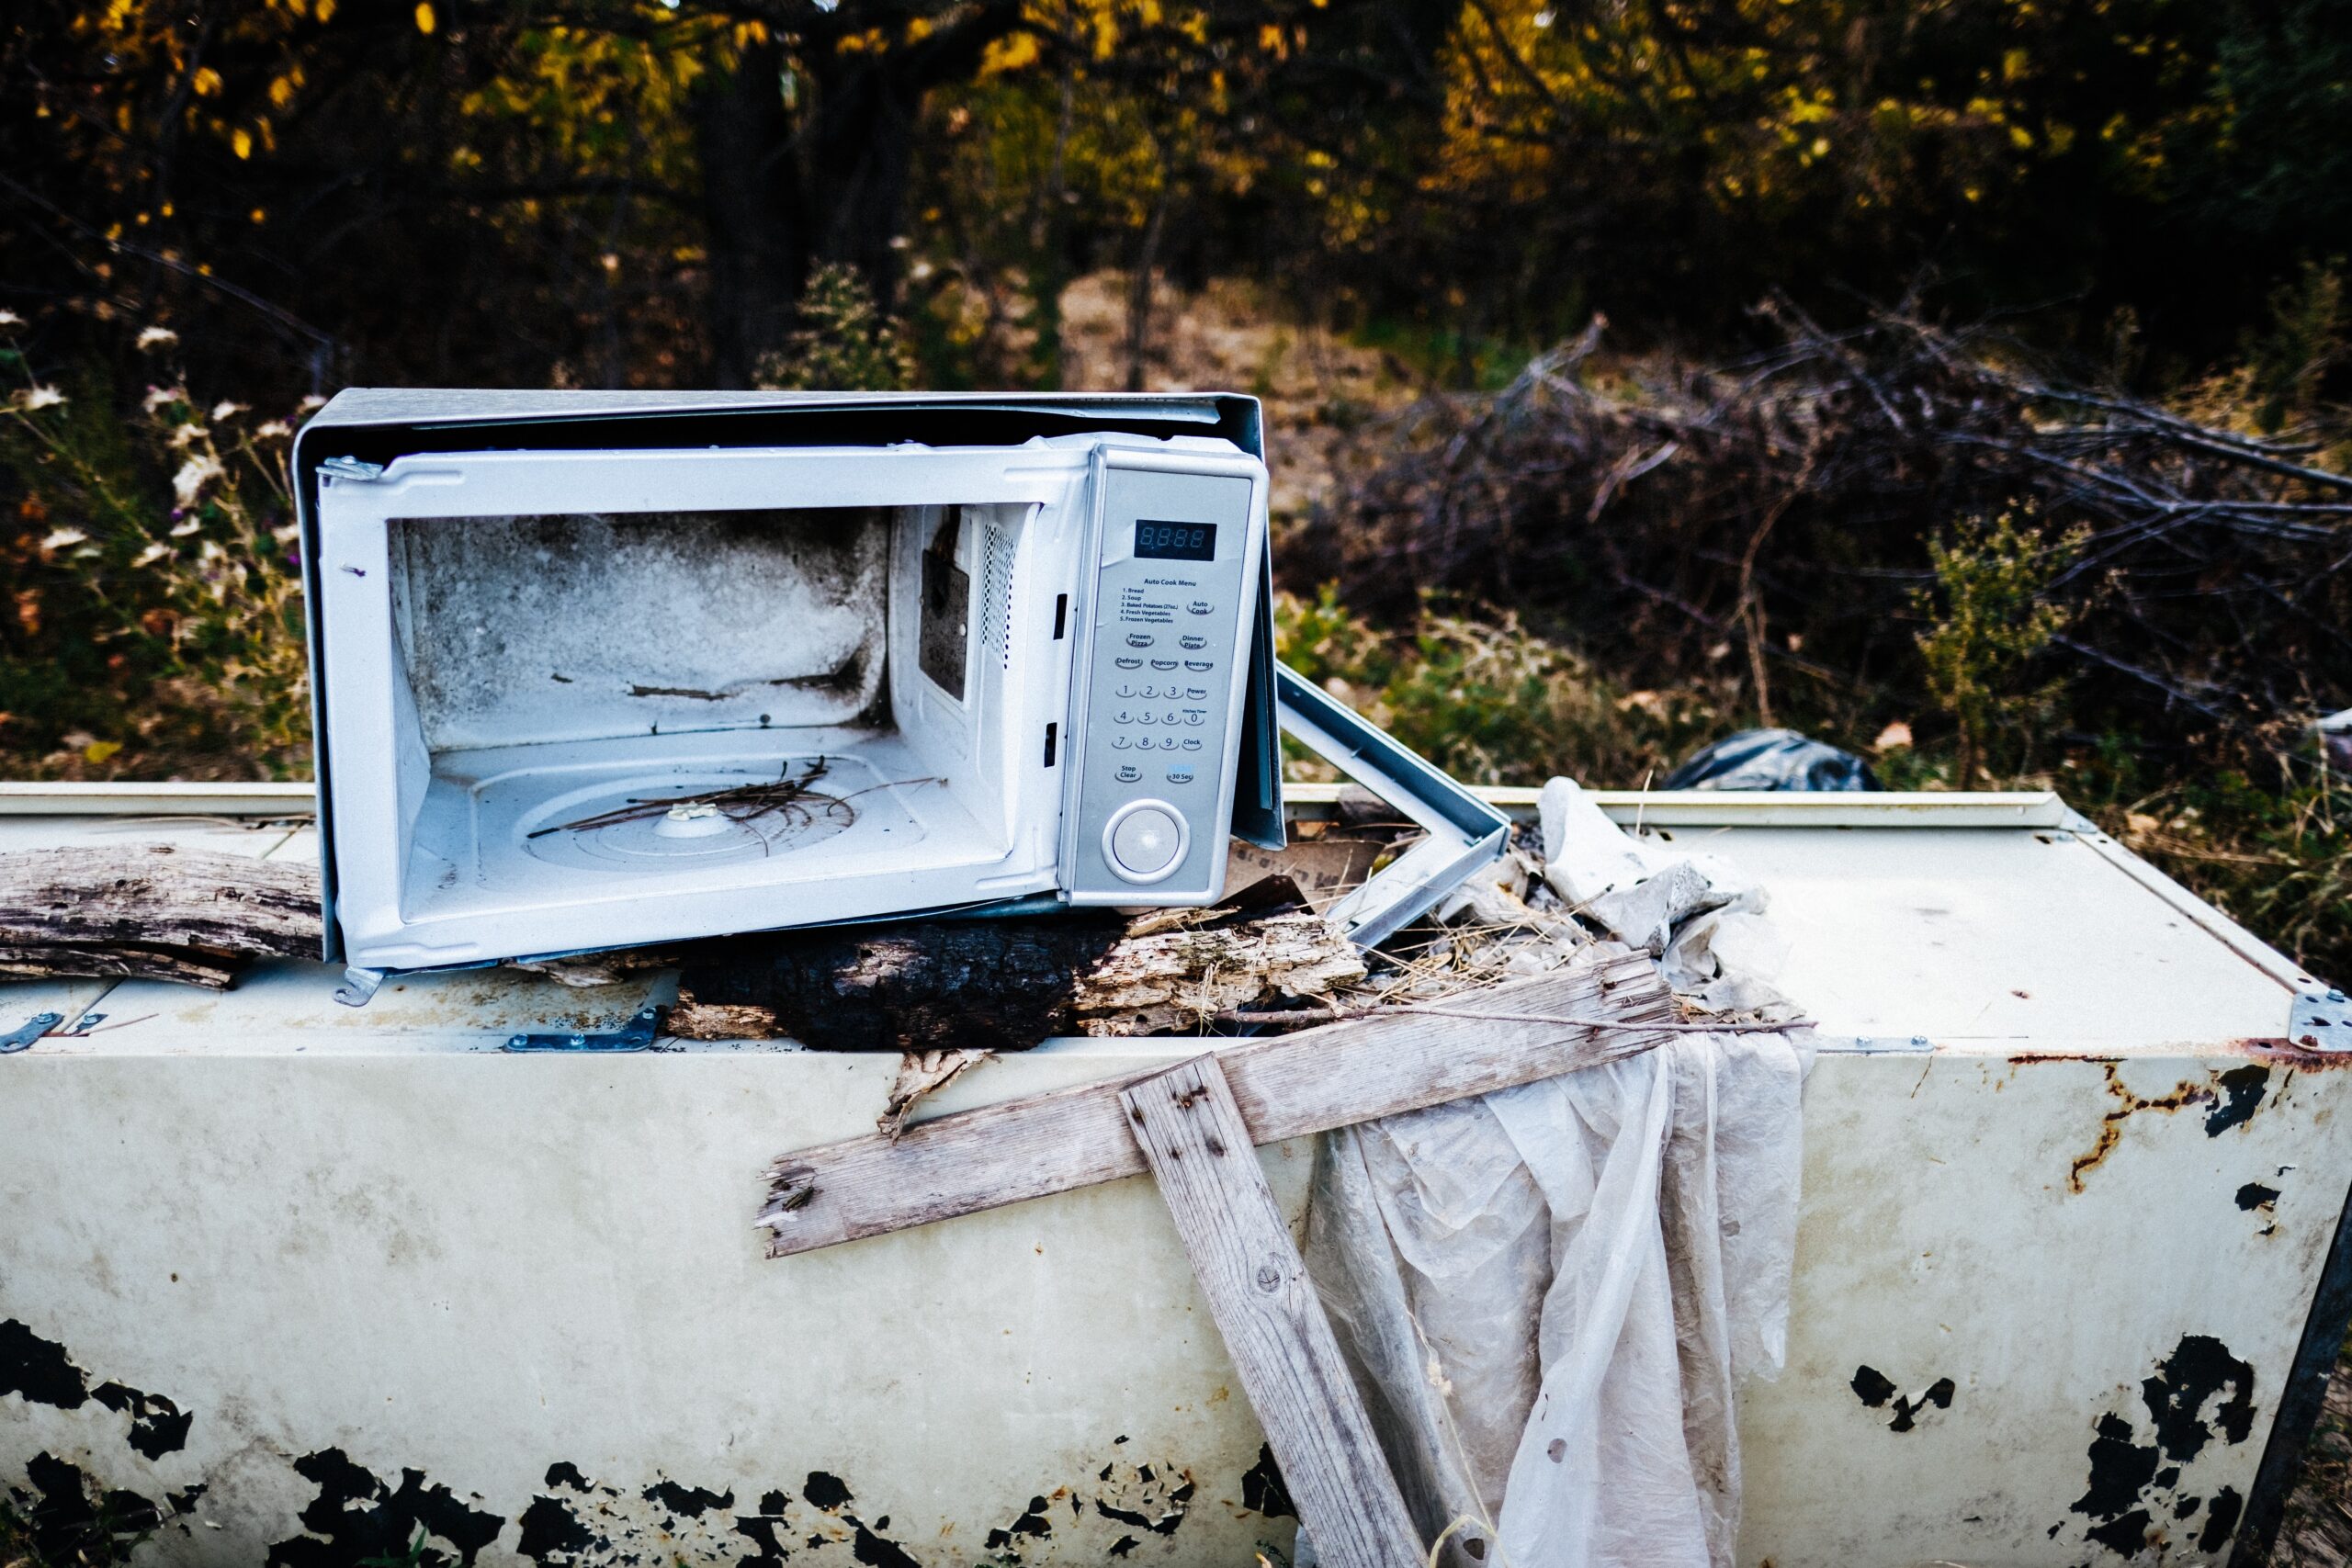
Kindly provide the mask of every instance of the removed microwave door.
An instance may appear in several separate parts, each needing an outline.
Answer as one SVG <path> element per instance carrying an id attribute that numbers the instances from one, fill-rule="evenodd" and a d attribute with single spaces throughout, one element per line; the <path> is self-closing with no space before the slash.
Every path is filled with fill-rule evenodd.
<path id="1" fill-rule="evenodd" d="M 1423 830 L 1424 838 L 1327 911 L 1358 946 L 1371 948 L 1434 906 L 1508 848 L 1510 818 L 1439 769 L 1293 671 L 1277 662 L 1277 693 L 1283 730 L 1400 812 Z"/>

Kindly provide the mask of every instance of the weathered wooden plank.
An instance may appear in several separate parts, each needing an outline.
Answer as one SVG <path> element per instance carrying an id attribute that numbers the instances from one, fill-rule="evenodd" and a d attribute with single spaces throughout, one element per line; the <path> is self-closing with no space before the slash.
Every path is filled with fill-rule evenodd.
<path id="1" fill-rule="evenodd" d="M 1340 1568 L 1416 1568 L 1424 1562 L 1415 1529 L 1295 1244 L 1251 1146 L 1250 1132 L 1216 1056 L 1208 1055 L 1131 1085 L 1119 1095 L 1135 1138 L 1160 1189 L 1193 1270 L 1319 1562 Z"/>
<path id="2" fill-rule="evenodd" d="M 874 1135 L 783 1156 L 770 1168 L 771 1198 L 759 1221 L 771 1230 L 769 1255 L 780 1257 L 1128 1176 L 1146 1169 L 1116 1097 L 1134 1077 L 1080 1086 L 943 1117 L 908 1128 L 896 1141 Z M 1650 1049 L 1665 1035 L 1641 1031 L 1398 1011 L 1226 1046 L 1219 1061 L 1255 1143 L 1271 1143 L 1564 1073 Z M 1668 1021 L 1674 1016 L 1670 995 L 1647 957 L 1603 943 L 1562 970 L 1447 1003 L 1457 1011 L 1602 1019 L 1627 1024 Z"/>
<path id="3" fill-rule="evenodd" d="M 0 942 L 20 948 L 63 942 L 113 946 L 193 948 L 227 957 L 317 957 L 322 944 L 320 881 L 317 866 L 185 850 L 161 843 L 130 846 L 22 851 L 0 853 Z"/>

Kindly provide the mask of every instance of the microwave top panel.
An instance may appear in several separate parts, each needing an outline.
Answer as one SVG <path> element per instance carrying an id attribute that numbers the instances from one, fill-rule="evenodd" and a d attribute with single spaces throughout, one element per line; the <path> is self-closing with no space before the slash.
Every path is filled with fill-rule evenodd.
<path id="1" fill-rule="evenodd" d="M 407 457 L 438 454 L 604 454 L 791 448 L 994 447 L 1103 435 L 1156 440 L 1208 435 L 1262 461 L 1261 413 L 1255 399 L 1232 394 L 1122 395 L 468 391 L 355 389 L 334 398 L 300 432 L 293 451 L 298 510 L 304 529 L 318 783 L 322 831 L 334 832 L 328 717 L 322 704 L 332 681 L 319 609 L 324 603 L 319 513 L 322 475 L 361 475 Z M 1246 840 L 1275 846 L 1283 838 L 1270 570 L 1261 554 L 1253 583 L 1238 585 L 1255 603 L 1242 688 L 1229 831 Z M 335 856 L 325 856 L 327 957 L 344 958 Z"/>

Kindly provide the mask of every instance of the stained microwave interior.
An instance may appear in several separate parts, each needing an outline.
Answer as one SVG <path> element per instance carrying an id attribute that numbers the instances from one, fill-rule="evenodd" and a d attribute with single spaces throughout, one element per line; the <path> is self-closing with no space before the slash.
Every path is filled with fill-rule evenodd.
<path id="1" fill-rule="evenodd" d="M 981 752 L 983 718 L 1002 702 L 1003 659 L 976 657 L 969 597 L 980 596 L 984 631 L 1001 640 L 1020 505 L 979 505 L 399 519 L 390 525 L 401 795 L 411 830 L 401 908 L 408 919 L 578 894 L 591 881 L 644 886 L 724 868 L 742 881 L 807 880 L 900 855 L 984 860 L 1007 852 L 1010 829 Z M 953 604 L 928 603 L 943 582 Z"/>

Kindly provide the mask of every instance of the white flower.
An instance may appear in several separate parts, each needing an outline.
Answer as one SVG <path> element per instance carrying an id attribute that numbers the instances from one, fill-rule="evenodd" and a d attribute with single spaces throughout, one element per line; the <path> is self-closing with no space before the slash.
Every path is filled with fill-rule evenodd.
<path id="1" fill-rule="evenodd" d="M 150 386 L 142 403 L 143 410 L 152 414 L 159 409 L 175 402 L 184 402 L 188 400 L 184 389 L 174 388 L 170 389 Z"/>
<path id="2" fill-rule="evenodd" d="M 12 310 L 0 309 L 0 327 L 13 327 L 24 324 L 24 319 Z"/>
<path id="3" fill-rule="evenodd" d="M 152 543 L 130 562 L 133 567 L 145 567 L 172 554 L 171 547 L 163 542 L 158 541 Z"/>
<path id="4" fill-rule="evenodd" d="M 195 534 L 200 530 L 202 525 L 200 519 L 190 517 L 175 525 L 170 531 L 172 537 L 185 537 Z"/>
<path id="5" fill-rule="evenodd" d="M 272 420 L 256 428 L 253 434 L 259 439 L 281 439 L 291 435 L 291 427 L 287 422 L 280 420 Z"/>
<path id="6" fill-rule="evenodd" d="M 170 329 L 158 325 L 152 325 L 140 332 L 134 344 L 140 349 L 145 351 L 175 344 L 178 341 L 178 334 Z"/>
<path id="7" fill-rule="evenodd" d="M 51 552 L 83 543 L 87 539 L 88 536 L 84 531 L 68 526 L 57 528 L 41 540 L 40 548 L 46 552 Z"/>
<path id="8" fill-rule="evenodd" d="M 12 404 L 20 412 L 28 412 L 64 403 L 67 400 L 66 395 L 55 386 L 35 386 L 16 395 Z"/>
<path id="9" fill-rule="evenodd" d="M 176 472 L 173 480 L 175 496 L 183 506 L 191 505 L 208 483 L 225 476 L 225 469 L 216 457 L 209 454 L 191 455 Z"/>
<path id="10" fill-rule="evenodd" d="M 175 427 L 169 437 L 168 444 L 173 449 L 184 449 L 208 434 L 206 427 L 199 423 L 190 422 L 181 423 Z"/>
<path id="11" fill-rule="evenodd" d="M 299 524 L 288 524 L 272 531 L 272 537 L 280 544 L 291 545 L 299 538 L 300 531 Z"/>
<path id="12" fill-rule="evenodd" d="M 322 395 L 312 394 L 304 398 L 299 406 L 299 412 L 306 412 L 323 406 L 328 400 Z"/>
<path id="13" fill-rule="evenodd" d="M 222 422 L 249 410 L 249 405 L 228 400 L 222 400 L 215 405 L 210 413 L 210 419 L 215 422 Z"/>

